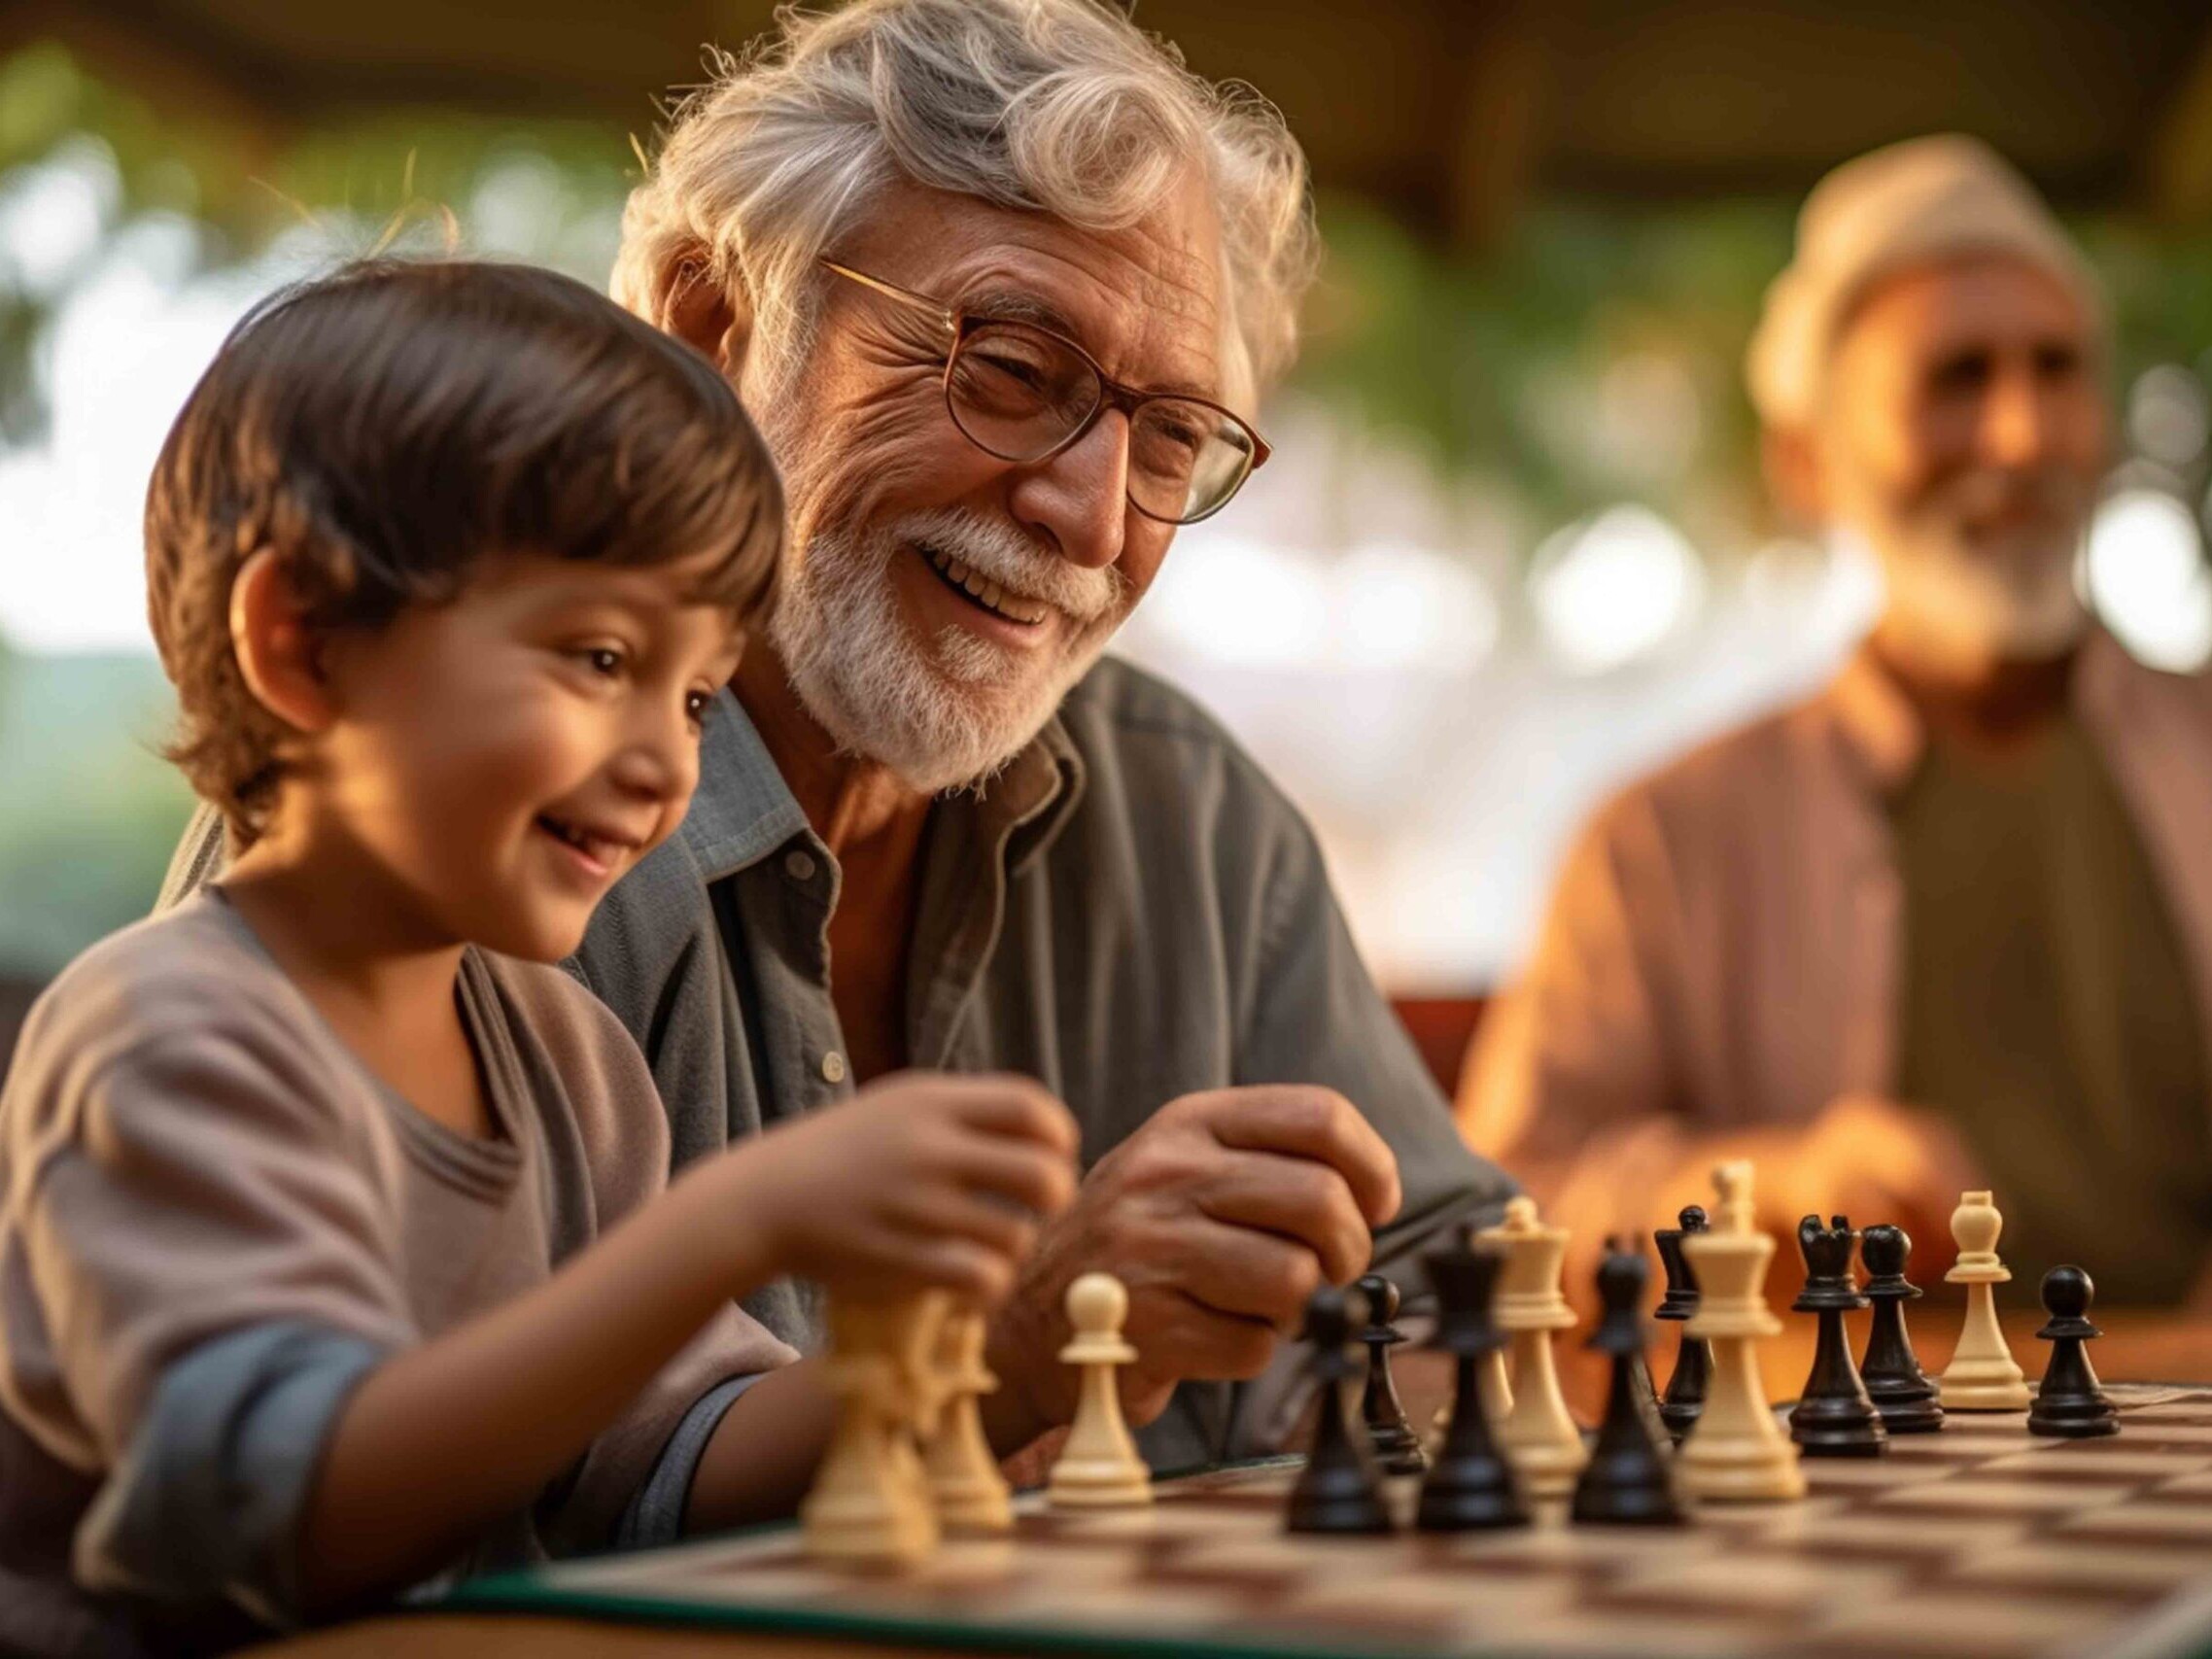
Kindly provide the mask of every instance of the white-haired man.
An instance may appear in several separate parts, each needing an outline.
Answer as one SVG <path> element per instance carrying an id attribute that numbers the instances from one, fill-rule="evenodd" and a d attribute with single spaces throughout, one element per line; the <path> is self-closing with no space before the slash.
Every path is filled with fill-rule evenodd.
<path id="1" fill-rule="evenodd" d="M 1510 1184 L 1465 1150 L 1444 1102 L 1358 961 L 1308 828 L 1249 759 L 1183 696 L 1099 653 L 1154 579 L 1178 525 L 1218 511 L 1266 454 L 1250 422 L 1255 396 L 1288 362 L 1314 252 L 1301 155 L 1274 112 L 1251 94 L 1206 85 L 1118 13 L 1086 0 L 866 0 L 822 16 L 788 15 L 775 50 L 734 63 L 684 106 L 626 214 L 615 294 L 720 363 L 764 430 L 785 477 L 792 532 L 776 618 L 705 725 L 701 781 L 685 826 L 603 903 L 577 966 L 652 1059 L 681 1162 L 903 1066 L 1028 1073 L 1067 1099 L 1083 1126 L 1088 1173 L 1074 1210 L 1046 1229 L 988 1346 L 1002 1387 L 985 1406 L 994 1441 L 1010 1451 L 1072 1410 L 1061 1296 L 1075 1274 L 1107 1268 L 1129 1288 L 1127 1401 L 1155 1464 L 1192 1464 L 1236 1444 L 1227 1380 L 1257 1375 L 1316 1284 L 1342 1281 L 1503 1201 Z M 800 1367 L 761 1382 L 739 1409 L 793 1412 L 791 1490 L 818 1440 L 821 1400 Z M 786 1285 L 747 1305 L 775 1331 L 805 1345 L 815 1324 L 806 1291 Z"/>
<path id="2" fill-rule="evenodd" d="M 1711 743 L 1612 801 L 1572 852 L 1532 963 L 1478 1038 L 1460 1111 L 1470 1143 L 1505 1159 L 1579 1226 L 1641 1225 L 1698 1195 L 1716 1158 L 1754 1155 L 1779 1220 L 1810 1210 L 1902 1222 L 1940 1251 L 1961 1188 L 1996 1187 L 2016 1272 L 2079 1259 L 2113 1299 L 2169 1300 L 2187 1292 L 2212 1237 L 2212 681 L 2137 667 L 2086 616 L 2073 574 L 2108 446 L 2101 310 L 2076 251 L 2024 181 L 1977 141 L 1935 136 L 1850 161 L 1816 188 L 1802 213 L 1795 260 L 1774 285 L 1747 364 L 1777 494 L 1795 516 L 1862 536 L 1885 573 L 1885 605 L 1861 650 L 1818 698 Z"/>

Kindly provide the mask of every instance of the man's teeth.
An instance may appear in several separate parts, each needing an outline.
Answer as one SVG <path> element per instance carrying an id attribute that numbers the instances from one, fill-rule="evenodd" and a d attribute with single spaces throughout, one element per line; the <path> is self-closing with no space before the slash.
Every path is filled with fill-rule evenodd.
<path id="1" fill-rule="evenodd" d="M 995 580 L 985 576 L 940 549 L 924 548 L 935 569 L 985 607 L 1016 621 L 1032 625 L 1043 622 L 1049 614 L 1049 607 L 1009 591 Z"/>

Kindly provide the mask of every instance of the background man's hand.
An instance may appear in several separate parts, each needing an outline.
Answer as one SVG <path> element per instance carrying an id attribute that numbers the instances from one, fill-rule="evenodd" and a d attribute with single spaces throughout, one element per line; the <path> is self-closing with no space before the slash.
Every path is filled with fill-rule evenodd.
<path id="1" fill-rule="evenodd" d="M 1120 1376 L 1124 1409 L 1140 1425 L 1158 1415 L 1181 1379 L 1249 1379 L 1266 1366 L 1279 1332 L 1295 1329 L 1308 1296 L 1320 1283 L 1348 1283 L 1368 1265 L 1374 1228 L 1394 1216 L 1402 1196 L 1393 1155 L 1361 1114 L 1336 1092 L 1316 1087 L 1263 1086 L 1190 1094 L 1166 1105 L 1089 1172 L 1069 1209 L 1045 1227 L 993 1328 L 988 1359 L 1003 1384 L 995 1402 L 994 1436 L 1005 1448 L 1071 1416 L 1077 1379 L 1056 1358 L 1068 1335 L 1062 1305 L 1066 1286 L 1084 1271 L 1106 1270 L 1122 1280 L 1130 1295 L 1125 1335 L 1140 1355 Z"/>
<path id="2" fill-rule="evenodd" d="M 1754 1193 L 1759 1227 L 1780 1241 L 1769 1270 L 1769 1292 L 1786 1302 L 1802 1282 L 1803 1266 L 1793 1239 L 1803 1215 L 1846 1216 L 1855 1228 L 1884 1223 L 1903 1227 L 1915 1242 L 1910 1274 L 1920 1285 L 1940 1277 L 1955 1256 L 1948 1222 L 1961 1192 L 1988 1183 L 1956 1130 L 1938 1116 L 1881 1095 L 1840 1095 L 1808 1124 L 1701 1137 L 1651 1193 L 1644 1227 L 1673 1227 L 1680 1203 L 1712 1204 L 1711 1171 L 1718 1162 L 1746 1158 L 1755 1164 Z M 1571 1241 L 1568 1284 L 1571 1300 L 1586 1295 L 1596 1240 L 1579 1236 Z"/>
<path id="3" fill-rule="evenodd" d="M 1987 1178 L 1957 1132 L 1943 1118 L 1882 1096 L 1855 1094 L 1837 1097 L 1815 1120 L 1780 1186 L 1769 1189 L 1763 1176 L 1759 1185 L 1792 1207 L 1784 1222 L 1790 1230 L 1804 1213 L 1844 1214 L 1858 1227 L 1884 1223 L 1902 1227 L 1915 1239 L 1914 1274 L 1923 1277 L 1955 1256 L 1948 1221 L 1963 1191 L 1987 1186 Z"/>

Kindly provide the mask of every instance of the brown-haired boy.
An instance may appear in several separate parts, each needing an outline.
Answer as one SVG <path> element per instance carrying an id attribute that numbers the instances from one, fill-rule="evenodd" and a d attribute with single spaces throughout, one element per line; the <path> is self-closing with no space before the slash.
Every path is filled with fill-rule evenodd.
<path id="1" fill-rule="evenodd" d="M 936 1284 L 983 1300 L 1003 1294 L 1034 1217 L 1067 1201 L 1075 1134 L 1063 1108 L 1015 1079 L 901 1079 L 667 1181 L 667 1126 L 643 1061 L 613 1018 L 558 969 L 606 888 L 675 828 L 696 779 L 699 723 L 775 581 L 782 509 L 767 452 L 712 367 L 576 283 L 521 267 L 369 264 L 285 294 L 241 324 L 190 397 L 156 466 L 147 511 L 151 617 L 184 712 L 176 758 L 228 819 L 235 857 L 218 885 L 86 952 L 33 1010 L 0 1106 L 0 1644 L 58 1651 L 217 1643 L 439 1576 L 594 1544 L 653 1541 L 747 1511 L 747 1486 L 792 1459 L 788 1420 L 746 1386 L 793 1357 L 731 1299 L 787 1272 L 881 1295 Z"/>

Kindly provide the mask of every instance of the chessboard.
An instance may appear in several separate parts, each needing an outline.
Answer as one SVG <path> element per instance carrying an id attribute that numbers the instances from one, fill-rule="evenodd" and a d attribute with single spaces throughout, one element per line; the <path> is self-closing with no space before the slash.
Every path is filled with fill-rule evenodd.
<path id="1" fill-rule="evenodd" d="M 2116 1659 L 2212 1653 L 2212 1388 L 2107 1384 L 2123 1414 L 2118 1436 L 2075 1441 L 2029 1434 L 2023 1414 L 1953 1415 L 1939 1434 L 1896 1436 L 1883 1458 L 1804 1460 L 1811 1491 L 1803 1502 L 1702 1506 L 1678 1529 L 1570 1525 L 1560 1505 L 1540 1509 L 1534 1525 L 1501 1531 L 1356 1538 L 1289 1536 L 1283 1516 L 1297 1459 L 1240 1465 L 1160 1481 L 1151 1509 L 1071 1514 L 1024 1495 L 1012 1538 L 949 1541 L 922 1565 L 898 1573 L 865 1573 L 810 1561 L 797 1528 L 768 1529 L 630 1557 L 606 1557 L 476 1581 L 439 1605 L 995 1652 L 1253 1656 L 1615 1655 L 1928 1656 L 2101 1655 Z M 1409 1510 L 1414 1482 L 1400 1481 L 1392 1496 Z"/>

